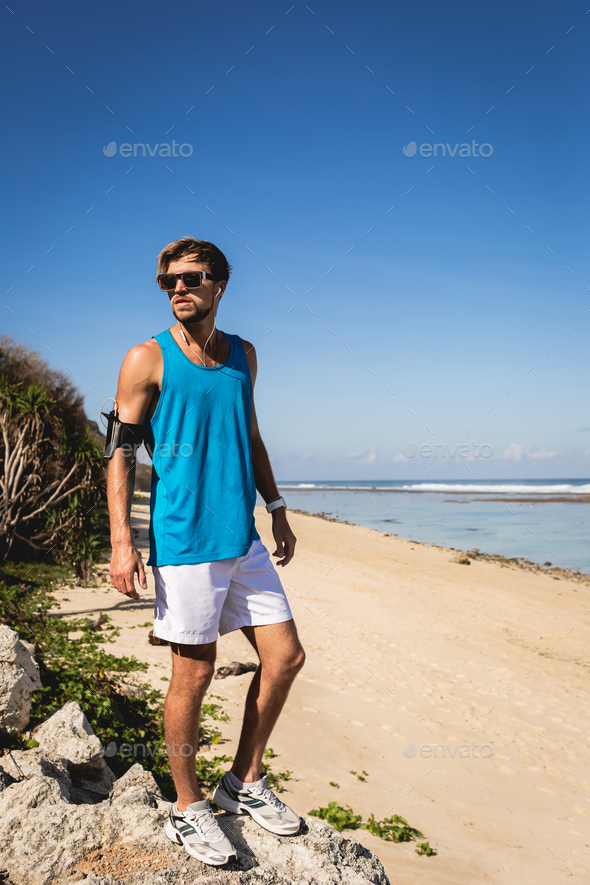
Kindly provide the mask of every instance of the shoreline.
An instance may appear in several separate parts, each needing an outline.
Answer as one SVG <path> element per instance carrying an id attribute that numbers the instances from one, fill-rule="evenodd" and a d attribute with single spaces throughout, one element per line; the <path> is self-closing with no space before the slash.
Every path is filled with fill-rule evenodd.
<path id="1" fill-rule="evenodd" d="M 581 583 L 590 583 L 590 575 L 574 570 L 551 565 L 545 566 L 526 559 L 522 557 L 506 557 L 500 554 L 491 554 L 483 552 L 476 548 L 465 550 L 452 547 L 448 547 L 408 538 L 403 538 L 396 533 L 383 532 L 345 520 L 330 516 L 325 513 L 311 513 L 299 509 L 289 508 L 289 512 L 321 519 L 330 522 L 346 525 L 351 525 L 366 528 L 370 531 L 374 531 L 385 537 L 390 537 L 418 545 L 446 551 L 469 560 L 479 560 L 500 563 L 501 567 L 514 568 L 550 576 L 556 579 L 566 579 Z M 468 561 L 462 564 L 468 565 Z"/>

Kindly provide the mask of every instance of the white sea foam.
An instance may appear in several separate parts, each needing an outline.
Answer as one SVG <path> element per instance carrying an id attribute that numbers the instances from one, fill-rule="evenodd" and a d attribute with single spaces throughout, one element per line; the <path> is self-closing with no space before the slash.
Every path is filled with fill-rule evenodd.
<path id="1" fill-rule="evenodd" d="M 590 484 L 575 485 L 570 483 L 529 485 L 516 482 L 499 484 L 467 483 L 458 482 L 440 483 L 417 482 L 413 484 L 360 486 L 352 484 L 340 485 L 330 485 L 319 483 L 281 483 L 278 487 L 287 490 L 295 490 L 299 489 L 323 491 L 360 491 L 369 492 L 374 491 L 407 492 L 411 491 L 437 493 L 486 494 L 501 495 L 547 495 L 552 496 L 573 494 L 578 495 L 590 495 Z"/>
<path id="2" fill-rule="evenodd" d="M 573 485 L 568 483 L 545 485 L 503 484 L 502 485 L 468 484 L 419 483 L 412 486 L 404 486 L 403 488 L 412 489 L 418 491 L 475 493 L 480 494 L 484 493 L 525 495 L 529 494 L 552 495 L 581 494 L 590 494 L 590 484 L 580 485 Z"/>

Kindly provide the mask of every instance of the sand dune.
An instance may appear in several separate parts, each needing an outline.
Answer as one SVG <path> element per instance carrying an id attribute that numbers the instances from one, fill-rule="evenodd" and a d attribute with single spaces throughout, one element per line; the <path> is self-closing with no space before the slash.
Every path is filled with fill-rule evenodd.
<path id="1" fill-rule="evenodd" d="M 587 585 L 479 560 L 467 566 L 451 562 L 453 553 L 301 514 L 290 515 L 298 541 L 296 558 L 281 574 L 308 657 L 270 743 L 276 752 L 273 769 L 294 771 L 283 798 L 301 813 L 335 799 L 363 816 L 401 814 L 437 848 L 437 857 L 417 857 L 413 844 L 388 844 L 364 831 L 350 833 L 380 855 L 392 883 L 556 883 L 572 875 L 584 882 L 590 874 L 590 711 L 588 677 L 590 597 Z M 149 589 L 137 604 L 111 589 L 68 589 L 61 610 L 73 613 L 106 611 L 123 630 L 112 652 L 133 654 L 150 663 L 149 680 L 165 691 L 170 649 L 147 644 L 148 628 L 137 628 L 152 618 L 153 578 L 148 574 Z M 223 696 L 232 720 L 222 726 L 225 741 L 214 752 L 231 754 L 236 746 L 243 702 L 250 674 L 213 682 L 211 692 Z M 242 634 L 232 634 L 219 641 L 219 664 L 254 659 Z M 138 545 L 147 560 L 148 501 L 132 508 Z M 263 540 L 270 547 L 270 519 L 261 508 L 255 516 Z M 367 770 L 364 783 L 349 772 Z"/>

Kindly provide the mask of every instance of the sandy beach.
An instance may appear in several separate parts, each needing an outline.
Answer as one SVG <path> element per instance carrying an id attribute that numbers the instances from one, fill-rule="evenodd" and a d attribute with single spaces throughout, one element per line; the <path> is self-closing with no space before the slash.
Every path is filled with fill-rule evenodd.
<path id="1" fill-rule="evenodd" d="M 359 527 L 292 512 L 290 520 L 298 540 L 296 558 L 281 574 L 308 658 L 270 742 L 275 752 L 273 770 L 294 772 L 281 797 L 301 814 L 334 800 L 367 818 L 372 812 L 378 820 L 397 812 L 422 831 L 438 855 L 419 858 L 414 843 L 390 844 L 363 830 L 348 833 L 380 856 L 392 883 L 557 883 L 571 877 L 587 882 L 590 872 L 590 694 L 588 683 L 590 596 L 587 584 L 491 561 L 473 560 L 469 566 L 455 562 L 456 552 L 405 541 Z M 114 654 L 133 654 L 150 665 L 145 680 L 165 692 L 170 669 L 170 648 L 150 646 L 147 639 L 153 609 L 154 581 L 148 568 L 148 586 L 139 603 L 121 596 L 110 585 L 106 564 L 104 585 L 93 588 L 66 587 L 57 592 L 65 616 L 105 611 L 122 632 L 110 649 Z M 223 740 L 211 754 L 234 754 L 243 704 L 251 673 L 212 682 L 210 692 L 222 696 L 231 721 L 221 724 Z M 241 632 L 219 640 L 218 665 L 255 658 Z M 135 498 L 131 519 L 144 562 L 148 556 L 149 499 Z M 259 507 L 256 512 L 258 530 L 271 552 L 271 518 Z M 368 772 L 363 782 L 350 772 Z"/>

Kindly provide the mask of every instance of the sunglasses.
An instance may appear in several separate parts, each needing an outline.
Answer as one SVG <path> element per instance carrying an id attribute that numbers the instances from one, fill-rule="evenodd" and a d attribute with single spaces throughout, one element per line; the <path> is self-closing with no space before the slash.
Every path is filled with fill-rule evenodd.
<path id="1" fill-rule="evenodd" d="M 181 279 L 185 287 L 189 289 L 196 289 L 201 287 L 203 278 L 215 282 L 219 282 L 212 275 L 206 272 L 198 271 L 194 271 L 175 274 L 167 272 L 157 275 L 157 281 L 160 287 L 164 291 L 175 290 L 177 280 Z"/>

